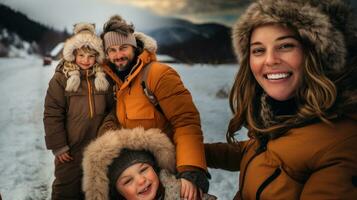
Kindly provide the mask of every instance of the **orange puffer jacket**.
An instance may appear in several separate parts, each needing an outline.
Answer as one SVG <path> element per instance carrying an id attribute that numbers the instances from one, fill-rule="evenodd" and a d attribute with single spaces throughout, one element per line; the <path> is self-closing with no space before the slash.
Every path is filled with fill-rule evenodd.
<path id="1" fill-rule="evenodd" d="M 144 50 L 138 57 L 137 63 L 129 75 L 124 82 L 119 79 L 109 66 L 104 67 L 105 72 L 116 82 L 116 115 L 121 126 L 125 128 L 133 128 L 141 126 L 146 129 L 153 128 L 159 128 L 171 138 L 176 147 L 177 168 L 189 166 L 197 167 L 206 171 L 206 165 L 203 142 L 202 130 L 201 130 L 199 113 L 194 104 L 190 93 L 184 86 L 179 76 L 176 71 L 167 65 L 157 62 L 155 53 L 146 47 L 151 45 L 150 41 L 143 41 L 144 45 Z M 143 69 L 148 63 L 152 63 L 147 78 L 147 86 L 154 94 L 158 101 L 163 113 L 158 110 L 149 100 L 145 94 L 141 84 L 143 73 Z"/>
<path id="2" fill-rule="evenodd" d="M 357 116 L 352 117 L 344 117 L 333 121 L 333 126 L 322 123 L 313 124 L 303 127 L 290 130 L 287 134 L 283 136 L 268 142 L 267 147 L 258 153 L 258 142 L 253 139 L 233 145 L 224 143 L 205 144 L 207 163 L 209 167 L 218 168 L 234 171 L 240 171 L 239 185 L 240 189 L 237 193 L 234 199 L 241 200 L 319 200 L 326 199 L 357 200 Z"/>

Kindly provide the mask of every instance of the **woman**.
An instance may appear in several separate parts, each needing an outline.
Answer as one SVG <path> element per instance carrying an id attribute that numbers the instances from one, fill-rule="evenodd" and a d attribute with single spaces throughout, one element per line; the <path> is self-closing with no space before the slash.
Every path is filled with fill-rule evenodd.
<path id="1" fill-rule="evenodd" d="M 234 115 L 229 124 L 227 135 L 228 144 L 218 143 L 205 145 L 207 163 L 209 167 L 236 171 L 240 171 L 239 186 L 235 199 L 357 199 L 357 119 L 356 110 L 357 106 L 356 69 L 356 44 L 357 32 L 352 13 L 342 1 L 330 0 L 320 1 L 292 0 L 261 0 L 252 4 L 233 27 L 233 44 L 240 64 L 240 68 L 231 91 L 230 105 Z M 237 142 L 234 136 L 244 125 L 248 130 L 249 141 Z"/>

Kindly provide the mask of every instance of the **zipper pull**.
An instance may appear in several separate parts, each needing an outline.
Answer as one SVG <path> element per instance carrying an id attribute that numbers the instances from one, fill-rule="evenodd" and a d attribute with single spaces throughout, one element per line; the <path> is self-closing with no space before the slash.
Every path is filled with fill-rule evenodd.
<path id="1" fill-rule="evenodd" d="M 257 139 L 259 143 L 259 145 L 257 149 L 256 148 L 256 153 L 259 154 L 267 150 L 267 144 L 269 141 L 269 137 L 266 135 L 260 134 L 260 133 L 256 135 Z"/>

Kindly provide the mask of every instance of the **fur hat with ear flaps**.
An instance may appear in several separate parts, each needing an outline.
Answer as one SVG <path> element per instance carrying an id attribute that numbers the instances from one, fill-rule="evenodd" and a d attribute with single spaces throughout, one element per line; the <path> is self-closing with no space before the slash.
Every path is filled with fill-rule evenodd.
<path id="1" fill-rule="evenodd" d="M 68 39 L 66 41 L 64 45 L 63 52 L 63 58 L 67 61 L 72 63 L 75 59 L 74 51 L 83 47 L 88 47 L 96 51 L 98 54 L 96 58 L 97 63 L 102 63 L 104 59 L 104 53 L 102 44 L 102 40 L 97 36 L 96 37 L 95 29 L 95 25 L 90 23 L 78 23 L 74 25 L 73 29 L 74 35 Z"/>
<path id="2" fill-rule="evenodd" d="M 355 53 L 357 49 L 357 34 L 356 17 L 353 13 L 351 8 L 344 0 L 257 0 L 248 7 L 235 24 L 232 29 L 232 40 L 235 53 L 241 67 L 248 67 L 244 64 L 249 63 L 250 36 L 254 28 L 262 25 L 275 23 L 283 25 L 293 29 L 306 47 L 311 49 L 316 53 L 317 63 L 321 62 L 322 69 L 325 75 L 337 86 L 338 96 L 341 100 L 336 106 L 336 110 L 349 110 L 355 106 L 357 102 L 357 89 L 353 81 L 356 77 L 357 54 Z"/>
<path id="3" fill-rule="evenodd" d="M 65 61 L 64 63 L 63 70 L 64 74 L 68 77 L 66 86 L 65 90 L 68 92 L 75 92 L 78 90 L 80 83 L 80 74 L 79 72 L 80 68 L 74 63 L 75 59 L 75 50 L 81 49 L 83 47 L 87 47 L 97 52 L 96 58 L 96 62 L 93 67 L 93 71 L 95 74 L 95 88 L 99 91 L 105 91 L 109 88 L 109 83 L 105 77 L 105 73 L 100 65 L 104 59 L 104 55 L 102 43 L 101 39 L 95 34 L 95 25 L 88 23 L 78 23 L 74 25 L 73 36 L 66 40 L 63 50 L 63 57 Z"/>
<path id="4" fill-rule="evenodd" d="M 140 127 L 138 128 L 130 129 L 112 130 L 107 132 L 89 145 L 85 150 L 82 164 L 83 168 L 83 185 L 82 187 L 87 200 L 109 200 L 109 192 L 110 190 L 109 185 L 108 170 L 115 158 L 119 157 L 124 149 L 137 150 L 144 150 L 150 152 L 155 158 L 159 168 L 168 170 L 169 172 L 174 173 L 175 171 L 175 148 L 168 137 L 158 129 L 153 129 L 145 130 Z"/>
<path id="5" fill-rule="evenodd" d="M 258 26 L 266 24 L 279 23 L 296 29 L 297 32 L 303 41 L 314 47 L 315 51 L 323 63 L 324 69 L 329 72 L 338 72 L 344 69 L 346 61 L 346 46 L 345 35 L 348 31 L 348 24 L 343 27 L 342 23 L 346 25 L 349 16 L 342 16 L 348 9 L 344 2 L 336 0 L 323 0 L 319 1 L 311 0 L 259 0 L 249 6 L 247 10 L 236 23 L 233 28 L 233 45 L 237 56 L 239 60 L 247 59 L 247 53 L 249 49 L 250 36 L 253 29 Z"/>

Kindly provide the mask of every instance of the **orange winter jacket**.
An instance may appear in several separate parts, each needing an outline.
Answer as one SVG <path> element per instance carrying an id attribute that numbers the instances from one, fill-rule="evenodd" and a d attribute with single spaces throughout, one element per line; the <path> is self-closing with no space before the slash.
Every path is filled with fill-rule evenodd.
<path id="1" fill-rule="evenodd" d="M 109 66 L 104 67 L 105 72 L 116 82 L 116 115 L 121 126 L 125 128 L 134 128 L 142 125 L 145 129 L 154 128 L 160 128 L 163 132 L 167 133 L 174 143 L 176 147 L 177 167 L 197 167 L 206 171 L 206 165 L 203 142 L 203 138 L 200 123 L 200 118 L 199 113 L 194 104 L 190 93 L 184 86 L 179 76 L 176 71 L 167 65 L 157 62 L 155 54 L 145 49 L 139 56 L 136 64 L 133 69 L 124 82 L 119 79 Z M 153 62 L 148 74 L 146 83 L 157 99 L 162 110 L 162 113 L 151 103 L 145 94 L 141 84 L 143 73 L 143 67 L 152 62 Z"/>
<path id="2" fill-rule="evenodd" d="M 259 146 L 257 141 L 253 139 L 233 145 L 224 143 L 205 144 L 207 163 L 208 167 L 225 169 L 232 171 L 240 171 L 239 186 L 240 190 L 237 193 L 234 199 L 241 200 L 351 200 L 357 200 L 357 118 L 356 117 L 344 117 L 334 121 L 332 125 L 321 123 L 314 124 L 299 128 L 292 129 L 285 135 L 268 142 L 266 149 L 260 152 L 256 152 Z"/>

